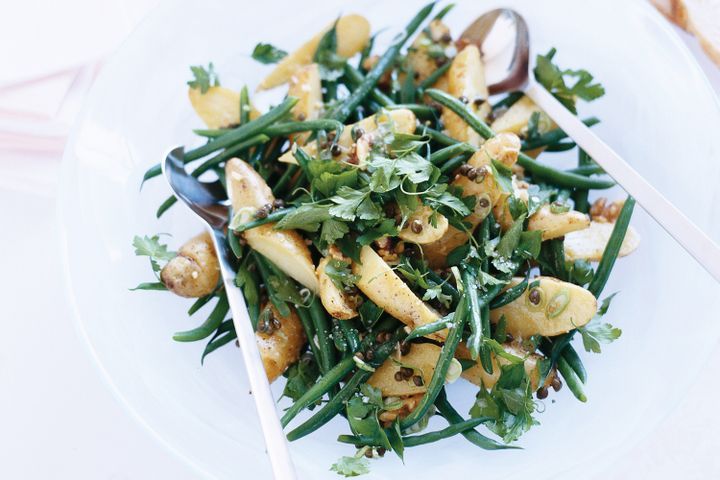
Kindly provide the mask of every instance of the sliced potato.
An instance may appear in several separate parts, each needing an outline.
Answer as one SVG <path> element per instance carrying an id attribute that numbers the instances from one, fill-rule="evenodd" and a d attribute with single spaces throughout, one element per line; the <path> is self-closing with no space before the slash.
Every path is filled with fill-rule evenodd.
<path id="1" fill-rule="evenodd" d="M 302 237 L 295 230 L 276 230 L 273 223 L 269 223 L 243 232 L 244 238 L 252 248 L 270 260 L 291 277 L 314 292 L 318 292 L 319 286 L 310 252 Z M 251 215 L 258 209 L 273 202 L 274 198 L 270 189 L 260 175 L 248 163 L 236 158 L 227 161 L 226 169 L 227 190 L 235 212 Z"/>
<path id="2" fill-rule="evenodd" d="M 304 330 L 295 310 L 291 308 L 291 314 L 287 317 L 282 317 L 274 306 L 269 305 L 264 308 L 271 308 L 272 317 L 280 322 L 280 327 L 269 334 L 259 332 L 255 333 L 257 343 L 263 365 L 269 382 L 273 382 L 292 364 L 298 361 L 302 349 L 306 341 Z"/>
<path id="3" fill-rule="evenodd" d="M 176 257 L 170 260 L 163 268 L 160 275 L 162 281 L 169 290 L 182 297 L 193 298 L 201 297 L 210 294 L 218 284 L 220 274 L 218 261 L 211 237 L 206 231 L 189 240 L 181 246 Z"/>
<path id="4" fill-rule="evenodd" d="M 526 133 L 528 123 L 532 115 L 537 112 L 541 114 L 541 120 L 538 126 L 539 133 L 543 133 L 557 127 L 532 100 L 528 96 L 524 96 L 515 103 L 503 114 L 491 124 L 491 129 L 497 133 L 504 132 L 513 133 L 517 135 L 521 135 Z"/>
<path id="5" fill-rule="evenodd" d="M 472 383 L 478 386 L 483 386 L 487 389 L 491 389 L 497 382 L 500 376 L 502 366 L 510 364 L 508 360 L 497 357 L 494 353 L 491 354 L 493 369 L 493 374 L 488 374 L 478 360 L 475 365 L 463 371 L 461 376 Z M 529 353 L 523 349 L 516 343 L 507 343 L 503 345 L 506 352 L 525 359 L 524 362 L 525 371 L 530 379 L 532 390 L 538 390 L 540 378 L 538 367 L 538 361 L 543 357 L 535 353 Z M 470 352 L 464 343 L 460 343 L 456 351 L 456 358 L 467 360 L 471 360 Z M 555 375 L 554 369 L 547 377 L 544 386 L 550 386 Z"/>
<path id="6" fill-rule="evenodd" d="M 565 236 L 564 245 L 565 254 L 567 260 L 572 261 L 579 259 L 583 259 L 589 261 L 600 261 L 611 234 L 614 227 L 614 223 L 607 223 L 592 221 L 587 229 L 580 230 L 569 233 Z M 627 231 L 618 256 L 622 257 L 628 255 L 634 251 L 639 245 L 640 241 L 640 236 L 634 228 L 630 226 Z"/>
<path id="7" fill-rule="evenodd" d="M 462 188 L 464 196 L 472 195 L 476 197 L 475 207 L 473 213 L 464 219 L 470 226 L 469 231 L 463 232 L 450 225 L 442 238 L 423 247 L 423 252 L 430 265 L 434 268 L 444 266 L 448 252 L 467 242 L 469 236 L 473 231 L 491 211 L 493 206 L 503 198 L 503 194 L 494 177 L 489 167 L 491 159 L 495 159 L 508 166 L 512 166 L 515 162 L 520 149 L 520 142 L 518 137 L 513 134 L 499 134 L 485 142 L 481 147 L 468 161 L 469 165 L 480 172 L 474 181 L 465 176 L 458 175 L 451 185 Z"/>
<path id="8" fill-rule="evenodd" d="M 284 84 L 302 67 L 311 63 L 322 36 L 333 26 L 332 22 L 296 50 L 281 60 L 272 72 L 258 85 L 258 90 L 269 89 Z M 353 14 L 343 16 L 338 19 L 336 28 L 337 36 L 337 54 L 343 57 L 349 58 L 360 52 L 369 41 L 370 31 L 370 24 L 364 16 Z"/>
<path id="9" fill-rule="evenodd" d="M 363 246 L 360 253 L 360 263 L 354 262 L 352 268 L 354 274 L 361 277 L 355 285 L 372 301 L 391 315 L 412 328 L 436 321 L 441 317 L 435 310 L 417 297 L 407 285 L 403 282 L 386 262 L 369 246 Z M 447 330 L 441 330 L 430 337 L 443 341 L 447 334 Z"/>
<path id="10" fill-rule="evenodd" d="M 469 108 L 481 118 L 485 118 L 491 109 L 487 100 L 489 95 L 485 81 L 484 68 L 479 49 L 474 45 L 468 45 L 454 58 L 451 66 L 447 73 L 448 83 L 448 93 L 457 98 L 462 98 L 469 102 Z M 483 143 L 482 137 L 457 115 L 446 108 L 443 108 L 442 118 L 447 134 L 456 139 L 478 147 Z"/>
<path id="11" fill-rule="evenodd" d="M 363 129 L 367 135 L 371 135 L 377 132 L 378 125 L 387 122 L 392 122 L 394 132 L 398 133 L 411 134 L 415 131 L 416 125 L 416 117 L 412 111 L 405 109 L 387 111 L 385 116 L 372 115 L 354 124 L 346 125 L 337 142 L 342 149 L 342 153 L 334 159 L 338 161 L 348 161 L 353 145 L 352 132 L 353 128 L 358 127 Z M 298 164 L 291 150 L 280 156 L 278 160 L 285 163 Z M 311 156 L 316 156 L 318 151 L 316 142 L 313 142 L 302 148 Z"/>
<path id="12" fill-rule="evenodd" d="M 421 344 L 412 344 L 410 351 L 407 355 L 391 355 L 373 374 L 368 380 L 368 384 L 382 391 L 383 396 L 402 396 L 418 394 L 427 391 L 427 386 L 431 379 L 442 349 L 434 344 L 426 343 Z M 412 377 L 398 381 L 395 377 L 402 367 L 414 369 L 413 376 L 419 376 L 422 380 L 421 385 L 416 385 Z"/>
<path id="13" fill-rule="evenodd" d="M 585 229 L 590 226 L 590 218 L 585 214 L 572 210 L 561 213 L 552 213 L 550 205 L 544 205 L 528 219 L 528 230 L 535 231 L 542 231 L 542 241 L 561 237 L 569 233 Z"/>
<path id="14" fill-rule="evenodd" d="M 427 244 L 439 240 L 448 230 L 449 223 L 446 217 L 436 212 L 436 224 L 434 227 L 430 220 L 433 213 L 432 209 L 426 206 L 422 206 L 408 218 L 405 226 L 400 231 L 398 236 L 405 241 L 417 244 Z"/>
<path id="15" fill-rule="evenodd" d="M 239 124 L 240 120 L 240 94 L 233 90 L 219 86 L 211 87 L 204 93 L 195 88 L 190 88 L 188 93 L 191 104 L 198 115 L 209 129 L 223 128 Z"/>
<path id="16" fill-rule="evenodd" d="M 333 257 L 327 256 L 320 261 L 316 271 L 319 284 L 319 296 L 324 307 L 333 317 L 341 320 L 345 320 L 355 318 L 358 314 L 353 304 L 346 293 L 340 290 L 324 270 Z"/>
<path id="17" fill-rule="evenodd" d="M 288 96 L 297 97 L 299 102 L 293 107 L 292 114 L 294 119 L 299 121 L 312 120 L 319 118 L 323 108 L 320 73 L 318 65 L 314 63 L 301 68 L 291 77 L 288 92 Z M 299 144 L 304 144 L 310 133 L 308 133 L 290 135 L 291 140 Z"/>
<path id="18" fill-rule="evenodd" d="M 450 46 L 452 42 L 449 28 L 440 20 L 432 20 L 427 29 L 423 29 L 417 36 L 408 50 L 407 57 L 408 62 L 415 74 L 415 78 L 416 82 L 422 82 L 439 68 L 437 61 L 437 56 L 429 52 L 431 46 L 444 49 Z"/>
<path id="19" fill-rule="evenodd" d="M 519 298 L 504 306 L 491 311 L 491 321 L 497 323 L 502 315 L 506 317 L 506 330 L 517 339 L 528 338 L 533 335 L 556 336 L 586 324 L 595 316 L 597 309 L 597 300 L 589 291 L 579 286 L 550 277 L 537 277 L 532 283 L 539 282 L 539 284 L 525 291 Z M 508 287 L 513 287 L 525 279 L 516 277 L 512 279 Z"/>

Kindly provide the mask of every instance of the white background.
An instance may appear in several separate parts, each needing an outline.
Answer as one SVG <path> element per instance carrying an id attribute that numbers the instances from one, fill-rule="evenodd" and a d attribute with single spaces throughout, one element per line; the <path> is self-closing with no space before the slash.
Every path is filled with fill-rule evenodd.
<path id="1" fill-rule="evenodd" d="M 0 479 L 144 479 L 157 478 L 190 479 L 199 476 L 162 445 L 111 395 L 74 326 L 72 308 L 69 304 L 58 239 L 55 206 L 61 152 L 56 147 L 27 153 L 0 138 L 0 216 L 3 234 L 0 240 L 0 314 L 2 329 L 0 337 Z M 118 2 L 88 2 L 81 0 L 60 3 L 36 0 L 13 4 L 0 18 L 0 112 L 8 84 L 96 61 L 111 51 L 153 2 L 141 0 Z M 720 478 L 720 461 L 717 456 L 719 419 L 715 412 L 719 392 L 720 344 L 706 365 L 701 365 L 697 383 L 687 393 L 687 397 L 659 428 L 597 477 L 606 479 L 643 478 L 676 478 L 691 479 Z M 693 40 L 681 33 L 713 83 L 716 92 L 720 92 L 720 71 L 704 58 Z M 669 378 L 667 388 L 675 388 Z"/>

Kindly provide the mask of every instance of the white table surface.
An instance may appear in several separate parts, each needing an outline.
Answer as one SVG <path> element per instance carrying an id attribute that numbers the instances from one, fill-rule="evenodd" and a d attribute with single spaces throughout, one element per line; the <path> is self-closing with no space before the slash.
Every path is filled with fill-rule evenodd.
<path id="1" fill-rule="evenodd" d="M 55 207 L 60 153 L 36 154 L 5 151 L 0 142 L 0 218 L 4 227 L 0 243 L 0 293 L 2 334 L 0 338 L 0 479 L 145 479 L 168 478 L 179 480 L 199 478 L 197 474 L 166 448 L 134 418 L 112 394 L 74 327 L 72 308 L 69 304 L 58 239 Z M 717 374 L 720 370 L 720 347 L 719 343 L 708 363 L 699 367 L 698 380 L 678 407 L 650 436 L 604 469 L 597 479 L 656 478 L 708 479 L 720 477 L 720 460 L 716 452 L 720 419 L 716 414 L 716 404 L 720 391 Z M 720 71 L 702 56 L 694 40 L 680 32 L 698 58 L 716 90 L 720 94 Z M 673 388 L 672 379 L 668 379 L 668 389 Z"/>

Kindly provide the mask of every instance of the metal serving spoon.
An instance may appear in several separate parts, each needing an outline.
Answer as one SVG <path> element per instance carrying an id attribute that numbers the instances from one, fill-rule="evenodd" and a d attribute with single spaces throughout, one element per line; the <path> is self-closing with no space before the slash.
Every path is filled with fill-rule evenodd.
<path id="1" fill-rule="evenodd" d="M 168 154 L 162 164 L 162 170 L 175 195 L 187 205 L 205 224 L 212 236 L 215 250 L 217 254 L 222 278 L 250 385 L 263 432 L 267 451 L 271 462 L 274 478 L 293 480 L 297 478 L 289 451 L 287 441 L 280 423 L 273 398 L 257 346 L 255 335 L 250 321 L 242 292 L 234 283 L 235 275 L 232 266 L 231 255 L 225 239 L 225 229 L 228 217 L 228 198 L 225 190 L 220 182 L 209 183 L 200 181 L 186 172 L 183 159 L 184 152 L 182 147 L 177 147 Z"/>
<path id="2" fill-rule="evenodd" d="M 720 248 L 711 239 L 668 200 L 543 87 L 535 81 L 529 70 L 529 32 L 526 22 L 520 14 L 510 9 L 497 9 L 482 15 L 462 33 L 459 42 L 478 45 L 488 65 L 488 75 L 491 79 L 494 74 L 500 80 L 488 86 L 491 94 L 509 91 L 521 91 L 530 98 L 545 112 L 620 185 L 641 204 L 648 213 L 720 283 Z"/>

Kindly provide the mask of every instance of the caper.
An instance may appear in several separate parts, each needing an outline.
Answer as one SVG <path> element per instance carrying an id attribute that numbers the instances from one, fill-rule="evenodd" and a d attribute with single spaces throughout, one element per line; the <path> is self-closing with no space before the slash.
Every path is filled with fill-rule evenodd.
<path id="1" fill-rule="evenodd" d="M 549 318 L 554 318 L 561 314 L 567 307 L 570 301 L 570 293 L 566 290 L 562 290 L 556 294 L 551 298 L 547 304 L 546 311 L 546 316 Z"/>

